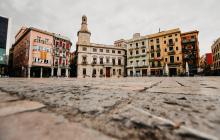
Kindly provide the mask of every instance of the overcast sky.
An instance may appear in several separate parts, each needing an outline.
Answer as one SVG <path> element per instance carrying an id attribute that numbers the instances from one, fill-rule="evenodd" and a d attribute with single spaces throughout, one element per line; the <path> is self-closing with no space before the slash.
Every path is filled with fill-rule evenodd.
<path id="1" fill-rule="evenodd" d="M 0 0 L 0 15 L 6 16 L 12 18 L 12 29 L 11 33 L 13 42 L 15 34 L 23 26 L 30 26 L 57 33 L 70 37 L 73 44 L 74 49 L 77 38 L 77 32 L 80 28 L 81 22 L 81 17 L 84 13 L 88 19 L 88 27 L 92 34 L 91 40 L 95 43 L 113 44 L 114 41 L 122 38 L 127 39 L 132 37 L 133 33 L 138 32 L 142 35 L 145 35 L 158 32 L 159 28 L 162 30 L 166 30 L 179 27 L 183 33 L 184 32 L 194 30 L 199 30 L 200 54 L 203 54 L 211 51 L 210 47 L 214 40 L 220 37 L 220 0 Z"/>

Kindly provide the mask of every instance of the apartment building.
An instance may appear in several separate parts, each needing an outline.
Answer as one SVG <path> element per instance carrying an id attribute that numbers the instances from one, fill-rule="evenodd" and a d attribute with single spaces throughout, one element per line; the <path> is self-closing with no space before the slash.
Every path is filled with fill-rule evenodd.
<path id="1" fill-rule="evenodd" d="M 95 78 L 100 77 L 120 77 L 124 76 L 125 55 L 125 50 L 121 43 L 119 43 L 115 42 L 115 45 L 108 45 L 92 43 L 90 41 L 91 32 L 88 30 L 87 23 L 87 17 L 83 15 L 82 20 L 81 28 L 78 32 L 78 41 L 76 45 L 77 57 L 77 77 L 91 77 Z"/>
<path id="2" fill-rule="evenodd" d="M 181 42 L 182 46 L 183 60 L 183 66 L 185 69 L 186 65 L 186 61 L 188 64 L 189 70 L 189 74 L 192 75 L 193 75 L 197 74 L 199 66 L 199 46 L 198 35 L 199 31 L 195 30 L 196 31 L 184 32 L 186 33 L 181 33 Z"/>
<path id="3" fill-rule="evenodd" d="M 147 72 L 149 64 L 149 56 L 148 45 L 148 41 L 147 37 L 143 36 L 140 36 L 140 33 L 135 33 L 132 39 L 126 40 L 126 44 L 127 58 L 127 64 L 126 68 L 128 76 L 147 76 Z"/>
<path id="4" fill-rule="evenodd" d="M 59 70 L 61 71 L 57 70 L 56 76 L 67 76 L 68 78 L 69 64 L 69 56 L 68 58 L 69 53 L 68 53 L 71 46 L 71 43 L 69 39 L 65 37 L 65 38 L 58 35 L 57 34 L 45 31 L 36 28 L 30 27 L 31 28 L 23 27 L 22 27 L 16 35 L 15 38 L 15 42 L 10 50 L 11 57 L 13 57 L 9 59 L 12 64 L 13 70 L 12 69 L 13 75 L 13 76 L 30 77 L 47 77 L 54 76 L 54 69 L 61 69 Z M 65 75 L 64 74 L 62 75 L 61 65 L 65 67 Z M 54 44 L 58 42 L 61 44 Z"/>
<path id="5" fill-rule="evenodd" d="M 175 29 L 164 31 L 158 33 L 152 34 L 146 36 L 148 39 L 149 44 L 148 45 L 149 49 L 149 53 L 150 57 L 149 58 L 151 71 L 151 75 L 160 76 L 165 74 L 165 70 L 166 64 L 167 64 L 169 71 L 169 75 L 172 76 L 180 75 L 183 71 L 182 51 L 181 40 L 181 32 L 179 28 L 178 28 L 176 29 Z"/>
<path id="6" fill-rule="evenodd" d="M 211 47 L 213 57 L 213 61 L 214 71 L 216 75 L 220 75 L 220 38 L 218 38 L 213 44 Z"/>

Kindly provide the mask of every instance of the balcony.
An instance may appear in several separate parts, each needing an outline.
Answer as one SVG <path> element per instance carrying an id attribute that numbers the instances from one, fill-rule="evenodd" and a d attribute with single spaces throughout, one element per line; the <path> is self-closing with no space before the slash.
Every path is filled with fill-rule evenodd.
<path id="1" fill-rule="evenodd" d="M 154 49 L 150 49 L 150 52 L 154 52 Z"/>
<path id="2" fill-rule="evenodd" d="M 82 61 L 82 65 L 87 65 L 88 64 L 87 61 Z"/>
<path id="3" fill-rule="evenodd" d="M 172 50 L 168 52 L 168 55 L 174 55 L 175 54 L 174 50 Z"/>
<path id="4" fill-rule="evenodd" d="M 159 61 L 162 60 L 162 57 L 155 57 L 154 59 L 155 61 Z"/>
<path id="5" fill-rule="evenodd" d="M 157 47 L 156 52 L 160 52 L 161 50 L 162 49 L 158 48 Z"/>
<path id="6" fill-rule="evenodd" d="M 195 42 L 197 40 L 194 38 L 190 38 L 192 39 L 186 39 L 182 40 L 182 43 L 188 43 Z"/>
<path id="7" fill-rule="evenodd" d="M 195 38 L 192 38 L 191 37 L 190 42 L 195 42 L 196 41 Z"/>
<path id="8" fill-rule="evenodd" d="M 166 45 L 170 46 L 174 46 L 176 44 L 174 42 L 170 42 Z"/>
<path id="9" fill-rule="evenodd" d="M 123 63 L 118 63 L 118 66 L 123 66 Z"/>
<path id="10" fill-rule="evenodd" d="M 104 64 L 101 60 L 100 65 L 104 65 Z"/>
<path id="11" fill-rule="evenodd" d="M 97 64 L 96 60 L 95 62 L 94 60 L 91 64 L 92 66 L 93 64 L 93 66 Z"/>
<path id="12" fill-rule="evenodd" d="M 108 66 L 112 66 L 112 64 L 113 63 L 107 62 L 103 65 Z"/>
<path id="13" fill-rule="evenodd" d="M 150 63 L 151 62 L 155 60 L 154 58 L 149 58 Z"/>

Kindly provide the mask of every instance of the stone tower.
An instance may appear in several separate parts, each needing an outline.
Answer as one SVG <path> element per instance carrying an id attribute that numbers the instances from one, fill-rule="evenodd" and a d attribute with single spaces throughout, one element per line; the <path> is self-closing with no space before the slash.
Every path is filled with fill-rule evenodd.
<path id="1" fill-rule="evenodd" d="M 90 39 L 91 33 L 88 29 L 87 24 L 87 18 L 84 14 L 82 17 L 81 29 L 78 31 L 77 37 L 78 35 L 78 44 L 83 44 L 87 45 L 90 44 Z"/>

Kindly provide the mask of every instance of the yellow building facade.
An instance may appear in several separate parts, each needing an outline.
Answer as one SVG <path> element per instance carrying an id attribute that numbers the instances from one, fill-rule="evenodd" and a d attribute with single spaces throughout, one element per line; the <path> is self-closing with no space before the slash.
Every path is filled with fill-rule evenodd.
<path id="1" fill-rule="evenodd" d="M 152 34 L 146 36 L 148 39 L 148 45 L 149 49 L 148 49 L 147 53 L 149 53 L 149 61 L 151 69 L 151 75 L 160 76 L 164 75 L 165 71 L 166 63 L 169 71 L 168 73 L 170 76 L 174 76 L 179 75 L 183 73 L 182 55 L 181 38 L 181 32 L 179 28 L 176 29 L 169 30 L 165 31 L 162 31 L 158 33 Z"/>

